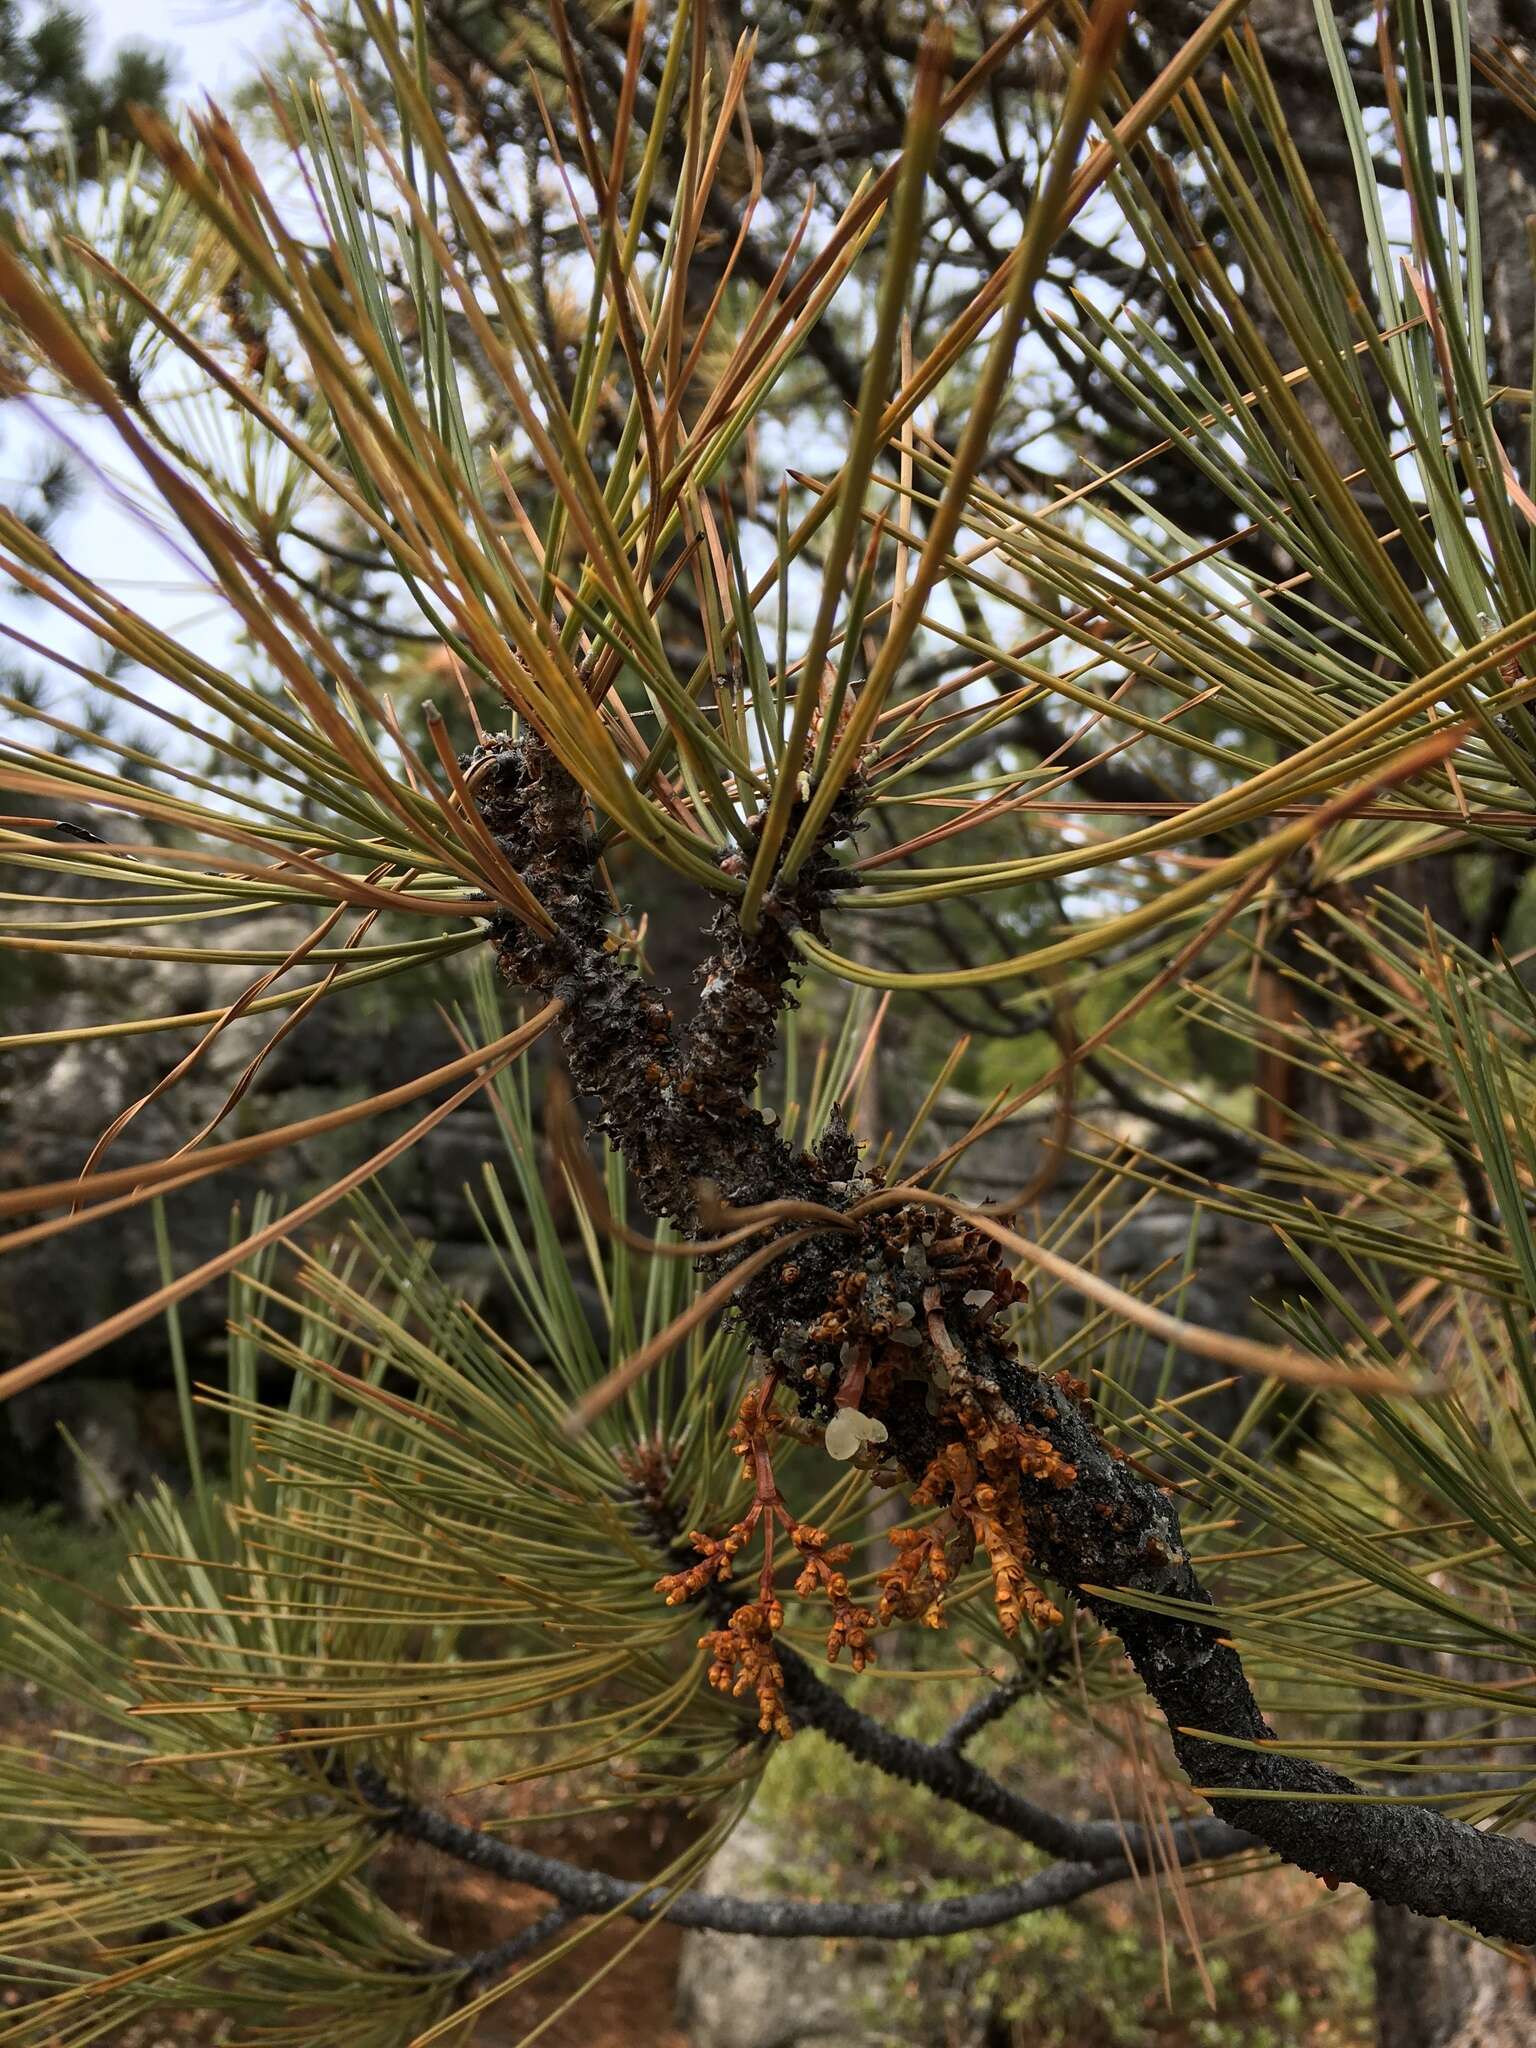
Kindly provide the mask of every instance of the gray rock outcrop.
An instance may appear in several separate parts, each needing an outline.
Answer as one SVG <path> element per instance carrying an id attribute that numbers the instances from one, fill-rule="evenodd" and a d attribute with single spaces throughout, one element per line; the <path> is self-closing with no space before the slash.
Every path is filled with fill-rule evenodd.
<path id="1" fill-rule="evenodd" d="M 818 1939 L 772 1939 L 691 1930 L 684 1939 L 678 1976 L 677 2017 L 693 2048 L 845 2048 L 913 2048 L 904 2035 L 873 2020 L 892 1974 L 888 1945 L 840 1943 L 834 1947 Z M 740 1823 L 697 1880 L 701 1890 L 748 1897 L 773 1896 L 766 1874 L 773 1866 L 777 1851 L 770 1831 L 750 1817 Z"/>

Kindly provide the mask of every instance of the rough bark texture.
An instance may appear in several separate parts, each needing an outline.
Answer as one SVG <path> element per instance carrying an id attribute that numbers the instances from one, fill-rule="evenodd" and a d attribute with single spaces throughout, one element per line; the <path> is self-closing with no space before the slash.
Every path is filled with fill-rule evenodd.
<path id="1" fill-rule="evenodd" d="M 719 911 L 712 931 L 718 948 L 701 971 L 703 985 L 692 1022 L 680 1031 L 672 1011 L 607 936 L 613 905 L 599 878 L 582 793 L 541 742 L 491 741 L 467 763 L 485 823 L 553 918 L 555 931 L 546 939 L 507 917 L 491 921 L 491 938 L 506 978 L 528 991 L 563 1001 L 562 1040 L 574 1086 L 602 1106 L 596 1125 L 620 1151 L 649 1213 L 694 1228 L 700 1182 L 713 1181 L 726 1200 L 745 1205 L 788 1194 L 823 1201 L 846 1146 L 828 1163 L 788 1148 L 749 1098 L 773 1048 L 778 1015 L 792 999 L 794 929 L 815 930 L 835 884 L 836 864 L 825 852 L 804 864 L 790 891 L 767 896 L 759 931 L 748 942 L 729 908 Z M 835 813 L 823 845 L 831 847 L 852 828 L 851 804 Z"/>

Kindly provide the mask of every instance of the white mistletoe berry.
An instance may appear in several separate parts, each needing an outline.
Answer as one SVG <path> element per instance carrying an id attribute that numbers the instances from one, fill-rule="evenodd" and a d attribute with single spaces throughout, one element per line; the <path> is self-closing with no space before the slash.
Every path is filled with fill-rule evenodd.
<path id="1" fill-rule="evenodd" d="M 864 1443 L 881 1443 L 887 1440 L 888 1433 L 884 1423 L 852 1407 L 840 1407 L 827 1426 L 825 1440 L 827 1452 L 834 1459 L 841 1462 L 853 1458 Z"/>

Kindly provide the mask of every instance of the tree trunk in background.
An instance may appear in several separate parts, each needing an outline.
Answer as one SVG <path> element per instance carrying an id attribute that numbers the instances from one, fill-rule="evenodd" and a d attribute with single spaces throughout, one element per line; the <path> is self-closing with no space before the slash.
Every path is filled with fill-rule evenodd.
<path id="1" fill-rule="evenodd" d="M 1401 1908 L 1372 1902 L 1377 2048 L 1529 2048 L 1536 2039 L 1536 1956 L 1503 1950 L 1464 1934 L 1446 1921 L 1422 1918 Z M 1409 1701 L 1373 1718 L 1369 1733 L 1390 1743 L 1468 1738 L 1485 1718 L 1478 1710 L 1450 1705 L 1426 1706 Z M 1406 1671 L 1494 1683 L 1518 1680 L 1522 1673 L 1516 1665 L 1474 1663 L 1399 1646 L 1376 1645 L 1374 1654 Z M 1522 1720 L 1507 1721 L 1509 1786 L 1523 1779 L 1529 1743 Z M 1476 1781 L 1487 1788 L 1497 1785 L 1497 1778 Z M 1491 1764 L 1495 1757 L 1484 1753 L 1479 1760 Z"/>
<path id="2" fill-rule="evenodd" d="M 1536 1968 L 1528 1958 L 1511 1956 L 1458 1933 L 1449 1923 L 1425 1920 L 1402 1909 L 1373 1902 L 1372 1921 L 1375 1938 L 1377 2048 L 1528 2048 L 1536 2038 Z"/>

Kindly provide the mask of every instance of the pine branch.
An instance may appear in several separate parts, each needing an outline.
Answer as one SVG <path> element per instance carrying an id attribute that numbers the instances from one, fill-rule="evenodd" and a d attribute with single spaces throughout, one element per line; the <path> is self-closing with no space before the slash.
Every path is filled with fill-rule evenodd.
<path id="1" fill-rule="evenodd" d="M 1076 1468 L 1073 1485 L 1030 1501 L 1032 1551 L 1043 1571 L 1072 1590 L 1122 1641 L 1138 1674 L 1168 1723 L 1176 1755 L 1193 1784 L 1229 1820 L 1289 1862 L 1334 1882 L 1354 1882 L 1374 1898 L 1426 1915 L 1459 1920 L 1487 1936 L 1536 1943 L 1536 1848 L 1484 1832 L 1429 1808 L 1384 1802 L 1338 1772 L 1278 1750 L 1234 1649 L 1218 1626 L 1168 1610 L 1212 1606 L 1182 1543 L 1175 1505 L 1159 1486 L 1111 1453 L 1082 1409 L 1054 1382 L 1009 1364 L 999 1374 L 1004 1398 Z M 1128 1605 L 1114 1594 L 1128 1589 L 1158 1602 L 1163 1612 Z"/>
<path id="2" fill-rule="evenodd" d="M 468 1997 L 533 1953 L 559 1934 L 579 1916 L 569 1905 L 561 1902 L 525 1928 L 500 1943 L 471 1954 L 454 1958 L 444 1969 L 463 1972 L 462 1995 Z"/>
<path id="3" fill-rule="evenodd" d="M 1093 1862 L 1124 1854 L 1147 1868 L 1154 1867 L 1156 1852 L 1142 1824 L 1107 1821 L 1074 1822 L 1014 1792 L 961 1754 L 966 1742 L 1028 1689 L 1024 1679 L 999 1688 L 980 1704 L 989 1710 L 967 1726 L 964 1716 L 938 1745 L 903 1735 L 853 1705 L 842 1692 L 822 1679 L 808 1660 L 782 1641 L 776 1650 L 783 1674 L 785 1700 L 797 1728 L 819 1732 L 858 1762 L 906 1784 L 915 1786 L 1036 1848 L 1061 1859 Z M 1259 1846 L 1254 1839 L 1216 1820 L 1179 1823 L 1174 1833 L 1214 1859 Z M 698 1607 L 715 1628 L 725 1624 L 735 1603 L 727 1587 L 715 1581 L 699 1596 Z M 667 1545 L 666 1561 L 673 1565 L 692 1557 L 687 1547 L 673 1542 Z"/>
<path id="4" fill-rule="evenodd" d="M 1536 1851 L 1424 1808 L 1382 1802 L 1336 1771 L 1278 1752 L 1234 1648 L 1198 1612 L 1213 1605 L 1185 1549 L 1172 1497 L 1114 1453 L 1094 1424 L 1084 1390 L 1024 1366 L 1000 1321 L 965 1314 L 978 1272 L 962 1236 L 939 1264 L 930 1218 L 917 1201 L 870 1216 L 855 1237 L 833 1232 L 800 1245 L 793 1265 L 753 1277 L 734 1302 L 756 1355 L 790 1377 L 806 1414 L 828 1414 L 844 1348 L 873 1301 L 919 1293 L 964 1348 L 932 1361 L 952 1396 L 935 1414 L 912 1352 L 879 1410 L 891 1452 L 918 1487 L 980 1432 L 1031 1447 L 1009 1480 L 1027 1547 L 1019 1558 L 1074 1595 L 1116 1635 L 1168 1724 L 1179 1764 L 1230 1824 L 1301 1868 L 1429 1916 L 1460 1919 L 1489 1936 L 1536 1943 Z M 791 999 L 793 924 L 812 922 L 831 893 L 833 873 L 808 861 L 796 897 L 771 901 L 762 941 L 729 932 L 729 906 L 716 924 L 720 981 L 710 1019 L 694 1044 L 674 1045 L 670 1015 L 605 945 L 606 899 L 597 887 L 581 795 L 541 748 L 493 746 L 481 814 L 555 919 L 556 941 L 501 922 L 492 929 L 504 972 L 535 992 L 564 1000 L 567 1051 L 578 1086 L 604 1104 L 605 1125 L 653 1213 L 688 1220 L 699 1174 L 714 1174 L 737 1202 L 789 1196 L 848 1204 L 858 1157 L 846 1142 L 822 1160 L 791 1151 L 747 1099 L 748 1067 L 771 1046 L 773 1003 Z M 792 1684 L 831 1738 L 952 1787 L 958 1804 L 994 1798 L 953 1751 L 916 1755 L 805 1671 Z M 1011 1817 L 1043 1833 L 1042 1846 L 1066 1839 L 1038 1811 Z M 981 1911 L 1005 1918 L 1027 1909 L 993 1899 Z"/>
<path id="5" fill-rule="evenodd" d="M 733 1203 L 753 1204 L 793 1191 L 800 1198 L 827 1200 L 828 1171 L 790 1149 L 748 1099 L 775 1045 L 779 1015 L 792 1004 L 799 963 L 792 944 L 796 930 L 816 931 L 841 875 L 829 849 L 853 829 L 853 793 L 832 811 L 819 849 L 785 889 L 769 890 L 755 935 L 742 932 L 733 907 L 722 907 L 711 929 L 715 949 L 699 969 L 704 986 L 691 1024 L 681 1032 L 668 1005 L 605 940 L 613 903 L 599 878 L 583 793 L 541 742 L 495 739 L 476 751 L 467 764 L 482 816 L 501 848 L 548 910 L 555 928 L 548 938 L 507 917 L 492 919 L 489 933 L 504 975 L 526 990 L 544 990 L 562 1001 L 561 1035 L 575 1090 L 602 1105 L 598 1127 L 623 1155 L 630 1178 L 651 1214 L 693 1230 L 700 1184 L 712 1180 Z"/>
<path id="6" fill-rule="evenodd" d="M 793 1649 L 781 1643 L 778 1653 L 784 1674 L 786 1702 L 797 1727 L 814 1729 L 860 1762 L 902 1782 L 913 1785 L 1060 1859 L 1093 1863 L 1128 1854 L 1143 1870 L 1155 1867 L 1155 1847 L 1141 1823 L 1070 1820 L 1015 1793 L 963 1756 L 951 1733 L 940 1744 L 929 1744 L 900 1734 L 854 1706 Z M 1214 1859 L 1258 1847 L 1256 1839 L 1218 1821 L 1202 1819 L 1176 1825 L 1173 1837 L 1194 1856 Z M 964 1737 L 966 1741 L 985 1723 L 977 1722 Z"/>
<path id="7" fill-rule="evenodd" d="M 462 11 L 449 6 L 442 11 L 442 21 L 465 55 L 457 60 L 445 41 L 439 48 L 440 59 L 473 101 L 478 98 L 480 127 L 487 140 L 495 140 L 499 130 L 508 142 L 516 139 L 516 123 L 500 121 L 496 110 L 484 104 L 484 94 L 473 94 L 474 72 L 493 77 L 510 92 L 516 84 L 509 67 L 472 27 Z M 776 275 L 778 256 L 756 233 L 743 234 L 739 214 L 713 183 L 704 192 L 705 219 L 727 249 L 739 245 L 740 274 L 761 289 Z M 860 385 L 859 365 L 851 358 L 824 319 L 810 328 L 805 346 L 818 361 L 844 403 L 857 404 Z M 601 83 L 616 102 L 622 88 L 622 70 L 578 7 L 567 9 L 572 30 L 591 67 L 591 84 Z M 664 153 L 674 176 L 681 171 L 681 136 L 669 134 Z M 644 127 L 655 117 L 648 93 L 640 95 L 637 117 Z M 652 207 L 658 221 L 665 222 L 665 207 Z"/>
<path id="8" fill-rule="evenodd" d="M 436 1809 L 404 1798 L 376 1771 L 366 1765 L 353 1770 L 350 1785 L 385 1831 L 513 1883 L 529 1886 L 560 1900 L 572 1917 L 620 1912 L 637 1919 L 663 1918 L 680 1927 L 771 1938 L 834 1937 L 891 1940 L 934 1938 L 996 1925 L 1065 1904 L 1136 1875 L 1135 1865 L 1121 1853 L 1092 1861 L 1059 1861 L 1019 1882 L 957 1897 L 887 1903 L 791 1899 L 761 1900 L 689 1890 L 674 1894 L 534 1852 L 453 1820 Z M 1175 1832 L 1168 1850 L 1181 1866 L 1211 1860 L 1199 1837 Z"/>
<path id="9" fill-rule="evenodd" d="M 962 1712 L 941 1739 L 939 1747 L 961 1754 L 972 1740 L 986 1728 L 1005 1716 L 1017 1702 L 1030 1695 L 1034 1688 L 1024 1674 L 1018 1674 L 983 1695 Z"/>

